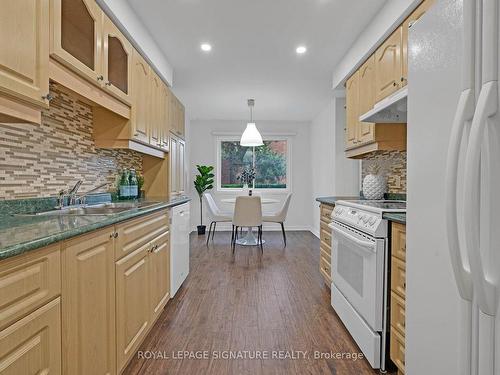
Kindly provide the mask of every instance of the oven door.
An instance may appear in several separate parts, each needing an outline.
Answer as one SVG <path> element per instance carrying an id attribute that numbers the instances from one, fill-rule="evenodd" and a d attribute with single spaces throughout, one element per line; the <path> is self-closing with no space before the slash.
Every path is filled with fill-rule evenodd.
<path id="1" fill-rule="evenodd" d="M 334 221 L 330 226 L 332 230 L 332 260 L 331 264 L 332 282 L 363 320 L 370 326 L 373 331 L 382 331 L 383 325 L 383 307 L 385 264 L 385 240 L 375 238 L 339 222 Z"/>

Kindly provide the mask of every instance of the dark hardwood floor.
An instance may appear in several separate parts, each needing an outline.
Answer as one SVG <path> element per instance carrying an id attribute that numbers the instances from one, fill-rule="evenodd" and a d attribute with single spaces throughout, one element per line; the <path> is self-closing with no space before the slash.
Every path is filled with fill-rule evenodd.
<path id="1" fill-rule="evenodd" d="M 237 246 L 235 257 L 230 253 L 230 232 L 217 232 L 213 243 L 207 248 L 204 236 L 191 235 L 190 274 L 174 299 L 170 300 L 161 316 L 140 349 L 143 357 L 154 355 L 156 359 L 148 359 L 135 355 L 124 374 L 253 374 L 335 374 L 342 375 L 375 374 L 365 359 L 315 359 L 315 352 L 358 354 L 359 350 L 330 305 L 330 294 L 319 273 L 319 240 L 308 232 L 288 232 L 288 247 L 283 249 L 281 232 L 264 232 L 265 243 L 263 256 L 258 248 Z M 180 358 L 178 352 L 200 351 L 199 355 L 209 357 L 205 359 Z M 297 359 L 280 359 L 272 357 L 291 355 L 290 351 L 308 352 L 296 354 Z M 229 355 L 229 350 L 235 355 L 248 357 L 236 359 L 221 359 L 222 355 Z M 262 358 L 255 358 L 259 352 Z"/>

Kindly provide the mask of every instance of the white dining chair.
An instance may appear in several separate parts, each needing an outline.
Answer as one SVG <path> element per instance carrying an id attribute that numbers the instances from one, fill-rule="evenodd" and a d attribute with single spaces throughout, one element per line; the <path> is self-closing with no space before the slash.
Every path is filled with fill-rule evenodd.
<path id="1" fill-rule="evenodd" d="M 207 204 L 208 214 L 211 221 L 208 234 L 207 241 L 207 247 L 209 242 L 211 233 L 212 233 L 212 241 L 213 241 L 215 233 L 216 226 L 218 222 L 232 222 L 232 214 L 229 212 L 225 212 L 220 209 L 216 203 L 213 197 L 210 193 L 204 193 L 204 197 Z M 213 225 L 213 230 L 212 228 Z"/>
<path id="2" fill-rule="evenodd" d="M 282 206 L 276 213 L 269 215 L 265 215 L 263 218 L 263 222 L 279 223 L 281 225 L 283 237 L 284 245 L 286 248 L 286 237 L 284 225 L 284 221 L 286 220 L 287 214 L 289 207 L 292 195 L 292 193 L 289 193 L 286 198 Z"/>
<path id="3" fill-rule="evenodd" d="M 257 242 L 263 253 L 262 232 L 262 208 L 260 196 L 238 196 L 236 199 L 233 219 L 232 222 L 232 239 L 231 239 L 233 255 L 235 251 L 236 240 L 238 239 L 238 228 L 245 227 L 251 228 L 256 227 L 258 228 L 258 237 Z"/>

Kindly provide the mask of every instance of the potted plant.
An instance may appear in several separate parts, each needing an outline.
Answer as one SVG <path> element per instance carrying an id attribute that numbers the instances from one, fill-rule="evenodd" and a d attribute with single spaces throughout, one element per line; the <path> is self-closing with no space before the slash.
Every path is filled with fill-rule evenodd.
<path id="1" fill-rule="evenodd" d="M 199 196 L 200 204 L 200 225 L 196 227 L 198 231 L 198 235 L 204 235 L 205 233 L 206 227 L 203 223 L 203 213 L 202 215 L 203 202 L 202 200 L 204 192 L 213 188 L 213 179 L 214 175 L 212 172 L 214 168 L 213 166 L 196 165 L 197 169 L 199 173 L 195 178 L 194 185 L 197 192 Z"/>

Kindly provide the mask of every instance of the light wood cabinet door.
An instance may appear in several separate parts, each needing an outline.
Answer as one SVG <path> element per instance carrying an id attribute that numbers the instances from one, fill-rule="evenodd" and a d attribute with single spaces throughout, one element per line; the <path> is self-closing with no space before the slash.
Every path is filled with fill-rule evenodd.
<path id="1" fill-rule="evenodd" d="M 349 149 L 355 147 L 357 142 L 358 127 L 359 121 L 359 69 L 347 80 L 346 85 L 346 132 L 346 149 Z"/>
<path id="2" fill-rule="evenodd" d="M 151 80 L 151 70 L 149 66 L 142 56 L 136 51 L 134 51 L 133 56 L 132 86 L 133 88 L 133 104 L 131 110 L 132 138 L 147 143 L 149 142 L 150 132 L 149 126 L 150 116 Z"/>
<path id="3" fill-rule="evenodd" d="M 183 104 L 177 99 L 177 116 L 176 121 L 177 119 L 176 133 L 179 137 L 184 138 L 185 136 L 185 108 Z"/>
<path id="4" fill-rule="evenodd" d="M 130 86 L 132 82 L 132 62 L 133 48 L 131 44 L 108 17 L 104 15 L 103 28 L 103 65 L 104 87 L 112 94 L 128 104 L 131 104 L 131 90 Z"/>
<path id="5" fill-rule="evenodd" d="M 102 69 L 102 56 L 103 52 L 102 47 L 103 15 L 105 15 L 94 0 L 50 0 L 50 23 L 51 27 L 50 44 L 50 52 L 51 56 L 75 72 L 96 84 L 101 85 L 104 79 Z"/>
<path id="6" fill-rule="evenodd" d="M 111 375 L 116 373 L 115 318 L 115 296 L 114 229 L 110 227 L 66 241 L 63 246 L 62 300 L 63 354 L 63 374 L 102 374 Z"/>
<path id="7" fill-rule="evenodd" d="M 170 243 L 169 239 L 170 235 L 169 231 L 164 231 L 157 239 L 153 241 L 153 245 L 152 250 L 149 256 L 150 281 L 150 285 L 149 289 L 151 294 L 150 299 L 151 304 L 150 310 L 152 314 L 151 322 L 154 322 L 160 315 L 169 298 L 170 294 Z"/>
<path id="8" fill-rule="evenodd" d="M 178 143 L 177 169 L 178 176 L 177 185 L 178 183 L 177 191 L 179 195 L 183 195 L 185 192 L 185 143 L 183 140 L 179 140 Z"/>
<path id="9" fill-rule="evenodd" d="M 376 102 L 380 101 L 395 92 L 401 87 L 402 73 L 402 27 L 398 27 L 394 33 L 375 51 L 375 98 Z"/>
<path id="10" fill-rule="evenodd" d="M 169 147 L 170 119 L 170 95 L 171 95 L 170 91 L 166 85 L 163 85 L 163 99 L 162 97 L 163 115 L 162 124 L 160 136 L 160 146 L 164 151 L 169 151 Z"/>
<path id="11" fill-rule="evenodd" d="M 34 374 L 55 375 L 61 374 L 61 337 L 60 298 L 56 298 L 24 318 L 9 326 L 0 333 L 0 375 L 6 375 Z"/>
<path id="12" fill-rule="evenodd" d="M 361 67 L 359 70 L 359 115 L 362 115 L 372 109 L 375 103 L 375 86 L 374 88 L 375 78 L 374 64 L 375 58 L 373 54 Z M 373 123 L 359 122 L 358 135 L 359 144 L 364 144 L 372 142 L 375 140 L 375 126 Z"/>
<path id="13" fill-rule="evenodd" d="M 170 138 L 169 162 L 170 163 L 169 168 L 169 186 L 170 196 L 174 196 L 179 194 L 178 189 L 178 174 L 177 170 L 178 166 L 178 158 L 179 138 L 174 135 L 171 135 Z"/>
<path id="14" fill-rule="evenodd" d="M 34 252 L 0 262 L 0 329 L 3 328 L 51 300 L 61 293 L 60 245 L 56 244 Z"/>
<path id="15" fill-rule="evenodd" d="M 119 372 L 124 368 L 130 358 L 135 352 L 145 336 L 151 323 L 150 295 L 150 276 L 148 255 L 151 249 L 151 243 L 147 243 L 133 252 L 116 262 L 116 325 L 117 329 L 116 336 L 117 367 Z"/>
<path id="16" fill-rule="evenodd" d="M 156 73 L 152 71 L 151 74 L 151 96 L 149 99 L 150 108 L 149 110 L 151 115 L 150 120 L 151 131 L 150 134 L 150 144 L 156 147 L 161 147 L 161 140 L 162 124 L 164 115 L 163 96 L 163 83 Z"/>
<path id="17" fill-rule="evenodd" d="M 407 19 L 403 22 L 402 27 L 402 80 L 401 82 L 403 87 L 407 84 L 408 72 L 408 40 L 409 28 L 423 16 L 433 4 L 434 4 L 435 0 L 424 0 Z"/>
<path id="18" fill-rule="evenodd" d="M 49 0 L 17 0 L 15 1 L 2 1 L 0 7 L 0 91 L 34 104 L 44 107 L 48 107 L 48 100 L 43 98 L 49 93 L 49 75 L 48 71 L 49 59 Z"/>

